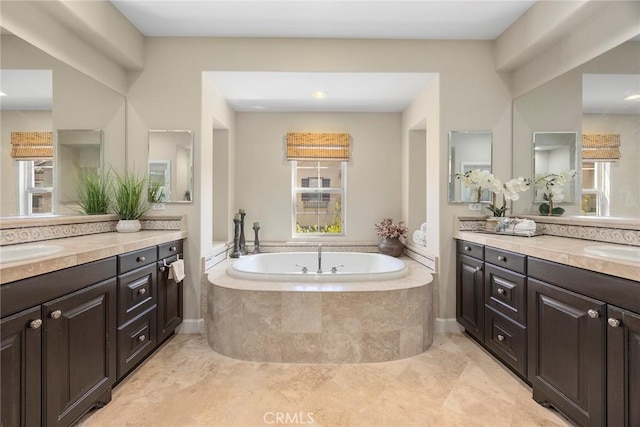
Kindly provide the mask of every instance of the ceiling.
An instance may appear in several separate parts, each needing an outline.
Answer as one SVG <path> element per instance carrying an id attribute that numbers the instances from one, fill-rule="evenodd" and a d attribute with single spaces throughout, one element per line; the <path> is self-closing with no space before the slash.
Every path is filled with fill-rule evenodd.
<path id="1" fill-rule="evenodd" d="M 623 98 L 633 95 L 640 95 L 640 75 L 634 74 L 583 74 L 583 113 L 633 114 L 640 115 L 640 99 L 630 100 L 626 100 Z"/>
<path id="2" fill-rule="evenodd" d="M 145 36 L 196 37 L 239 37 L 397 39 L 440 39 L 493 40 L 534 4 L 534 0 L 505 1 L 459 0 L 436 1 L 430 0 L 397 1 L 327 0 L 252 1 L 184 0 L 112 0 L 112 4 Z M 427 73 L 297 73 L 239 72 L 211 72 L 206 74 L 236 111 L 268 111 L 401 112 L 434 76 Z M 311 95 L 317 91 L 327 92 L 327 98 L 317 100 Z"/>

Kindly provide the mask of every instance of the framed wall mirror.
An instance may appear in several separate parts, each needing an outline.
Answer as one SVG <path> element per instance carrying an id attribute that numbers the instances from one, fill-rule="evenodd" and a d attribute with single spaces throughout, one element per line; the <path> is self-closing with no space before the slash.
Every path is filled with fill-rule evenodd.
<path id="1" fill-rule="evenodd" d="M 538 182 L 551 174 L 560 174 L 567 171 L 576 169 L 577 155 L 577 132 L 534 132 L 533 137 L 534 182 Z M 564 202 L 571 203 L 575 200 L 576 179 L 568 182 L 563 190 L 564 196 Z M 537 185 L 535 191 L 533 192 L 534 202 L 543 202 L 545 189 Z"/>
<path id="2" fill-rule="evenodd" d="M 462 174 L 475 169 L 492 171 L 492 132 L 488 131 L 450 131 L 448 140 L 449 172 L 448 188 L 449 202 L 454 203 L 464 203 L 477 202 L 471 189 L 463 185 L 459 179 L 456 179 L 456 174 Z M 491 203 L 491 194 L 488 190 L 481 193 L 480 202 Z"/>
<path id="3" fill-rule="evenodd" d="M 149 152 L 148 158 L 149 186 L 149 201 L 157 203 L 190 203 L 193 199 L 193 135 L 191 130 L 150 130 L 148 134 Z"/>
<path id="4" fill-rule="evenodd" d="M 59 203 L 64 204 L 77 204 L 77 199 L 76 188 L 79 177 L 88 174 L 101 174 L 103 166 L 103 136 L 101 130 L 85 130 L 70 129 L 66 130 L 57 130 L 57 162 L 59 190 Z"/>

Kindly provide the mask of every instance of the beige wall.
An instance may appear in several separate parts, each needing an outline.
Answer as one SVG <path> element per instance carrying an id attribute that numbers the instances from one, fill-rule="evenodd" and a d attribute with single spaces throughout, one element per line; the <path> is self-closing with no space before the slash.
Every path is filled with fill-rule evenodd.
<path id="1" fill-rule="evenodd" d="M 289 241 L 292 237 L 291 164 L 285 159 L 284 138 L 287 132 L 345 132 L 351 135 L 351 158 L 347 165 L 347 188 L 345 226 L 347 236 L 339 240 L 378 242 L 373 225 L 384 217 L 392 217 L 398 222 L 401 218 L 401 118 L 399 113 L 378 114 L 334 113 L 236 113 L 236 179 L 235 194 L 237 207 L 247 210 L 247 222 L 260 221 L 262 239 L 268 241 Z"/>

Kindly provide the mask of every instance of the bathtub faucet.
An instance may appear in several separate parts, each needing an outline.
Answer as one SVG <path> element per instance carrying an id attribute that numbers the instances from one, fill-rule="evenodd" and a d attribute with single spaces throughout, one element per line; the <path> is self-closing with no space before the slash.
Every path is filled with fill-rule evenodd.
<path id="1" fill-rule="evenodd" d="M 317 272 L 318 274 L 322 274 L 322 244 L 319 244 L 318 247 L 318 268 Z"/>

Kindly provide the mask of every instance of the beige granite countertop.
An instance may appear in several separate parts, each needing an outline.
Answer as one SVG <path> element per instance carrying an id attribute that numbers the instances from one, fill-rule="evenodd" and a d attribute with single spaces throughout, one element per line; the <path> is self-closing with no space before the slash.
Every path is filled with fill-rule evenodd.
<path id="1" fill-rule="evenodd" d="M 640 281 L 640 263 L 607 258 L 586 253 L 585 248 L 589 246 L 624 246 L 607 243 L 545 235 L 532 237 L 527 237 L 489 234 L 479 232 L 463 231 L 455 231 L 454 238 L 460 239 L 493 247 L 523 254 L 563 264 L 633 280 Z"/>
<path id="2" fill-rule="evenodd" d="M 19 244 L 20 246 L 41 245 L 46 244 L 62 246 L 63 250 L 52 255 L 38 258 L 0 264 L 0 283 L 2 284 L 94 261 L 116 255 L 176 240 L 186 238 L 186 231 L 151 230 L 145 230 L 135 233 L 123 233 L 113 232 L 73 237 L 30 243 Z"/>

